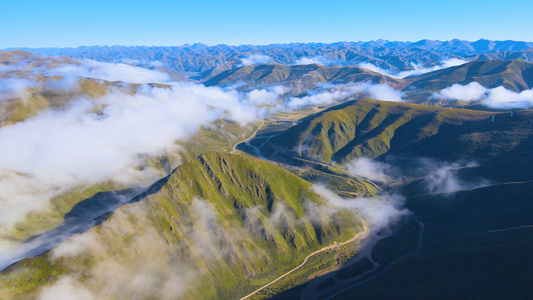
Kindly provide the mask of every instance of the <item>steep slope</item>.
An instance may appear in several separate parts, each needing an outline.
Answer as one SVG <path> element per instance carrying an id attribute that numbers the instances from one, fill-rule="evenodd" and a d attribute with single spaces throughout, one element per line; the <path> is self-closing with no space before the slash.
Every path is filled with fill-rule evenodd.
<path id="1" fill-rule="evenodd" d="M 468 159 L 498 163 L 494 158 L 506 158 L 506 161 L 519 164 L 519 157 L 524 159 L 524 163 L 531 163 L 529 157 L 533 148 L 533 111 L 505 112 L 496 113 L 459 109 L 453 109 L 413 104 L 380 101 L 365 99 L 345 103 L 311 117 L 273 138 L 262 148 L 263 152 L 274 158 L 281 159 L 288 153 L 293 156 L 327 163 L 334 162 L 346 162 L 354 158 L 363 156 L 374 158 L 384 155 L 410 157 L 428 157 L 447 160 Z"/>
<path id="2" fill-rule="evenodd" d="M 394 87 L 402 87 L 406 84 L 401 80 L 367 70 L 363 68 L 355 67 L 327 67 L 316 64 L 286 66 L 288 65 L 271 64 L 273 65 L 264 65 L 246 66 L 236 69 L 231 69 L 220 73 L 208 79 L 204 84 L 208 86 L 219 85 L 226 85 L 238 83 L 244 83 L 241 89 L 247 89 L 272 85 L 282 84 L 294 87 L 299 91 L 315 88 L 317 83 L 326 83 L 341 84 L 366 81 L 370 81 L 374 83 L 386 83 Z"/>
<path id="3" fill-rule="evenodd" d="M 465 85 L 471 82 L 477 82 L 488 88 L 493 88 L 502 86 L 509 90 L 519 92 L 528 89 L 533 88 L 533 63 L 517 59 L 510 60 L 490 60 L 474 61 L 458 66 L 432 72 L 407 79 L 410 83 L 409 89 L 415 89 L 419 92 L 428 92 L 437 91 L 457 83 Z"/>
<path id="4" fill-rule="evenodd" d="M 363 100 L 338 106 L 307 120 L 271 139 L 274 144 L 263 148 L 276 159 L 291 159 L 282 153 L 283 149 L 293 149 L 292 156 L 325 161 L 324 157 L 344 162 L 352 157 L 369 156 L 395 165 L 392 177 L 396 180 L 388 191 L 399 191 L 406 199 L 405 207 L 424 225 L 419 241 L 420 248 L 382 273 L 365 273 L 373 268 L 368 260 L 360 260 L 346 271 L 361 275 L 360 281 L 343 282 L 342 271 L 333 276 L 326 275 L 277 295 L 274 299 L 293 299 L 307 295 L 309 299 L 322 299 L 329 295 L 333 299 L 438 299 L 531 298 L 530 282 L 533 275 L 531 268 L 523 267 L 531 264 L 532 260 L 528 252 L 533 243 L 533 203 L 530 196 L 533 191 L 533 111 L 503 112 L 499 113 L 443 108 L 410 104 Z M 419 157 L 429 157 L 438 162 L 477 161 L 478 167 L 457 167 L 449 174 L 438 179 L 433 177 L 437 173 L 443 175 L 436 164 L 426 171 L 420 162 Z M 368 250 L 373 261 L 394 247 L 384 239 Z M 459 185 L 454 189 L 433 191 L 430 186 L 433 179 L 446 181 L 452 177 Z M 306 291 L 311 287 L 311 292 L 331 292 L 314 298 Z M 350 144 L 351 152 L 340 152 Z M 289 130 L 298 137 L 290 140 Z M 410 176 L 415 168 L 418 175 Z M 331 155 L 322 157 L 321 152 Z M 400 235 L 397 240 L 406 239 Z"/>
<path id="5" fill-rule="evenodd" d="M 149 274 L 161 281 L 153 282 L 154 290 L 144 298 L 160 295 L 165 289 L 165 282 L 174 278 L 176 284 L 187 282 L 179 295 L 191 298 L 234 298 L 242 296 L 299 264 L 306 255 L 336 241 L 346 240 L 362 229 L 362 223 L 353 213 L 334 209 L 310 190 L 311 184 L 270 163 L 248 156 L 207 153 L 194 160 L 182 165 L 143 198 L 134 198 L 135 203 L 120 207 L 108 220 L 81 235 L 73 237 L 43 256 L 22 261 L 12 266 L 0 276 L 1 296 L 9 298 L 24 295 L 36 295 L 43 285 L 69 278 L 74 278 L 94 293 L 111 293 L 106 295 L 124 297 L 134 290 L 110 292 L 100 276 L 119 286 L 126 283 L 101 273 L 105 265 L 118 265 L 117 269 L 148 265 L 136 271 L 140 274 Z M 72 254 L 62 251 L 86 239 L 94 240 L 98 251 L 87 250 Z M 155 269 L 151 261 L 155 254 L 163 264 Z M 92 203 L 80 203 L 73 210 L 92 207 Z M 69 213 L 72 218 L 79 213 Z M 133 274 L 119 274 L 127 277 Z"/>

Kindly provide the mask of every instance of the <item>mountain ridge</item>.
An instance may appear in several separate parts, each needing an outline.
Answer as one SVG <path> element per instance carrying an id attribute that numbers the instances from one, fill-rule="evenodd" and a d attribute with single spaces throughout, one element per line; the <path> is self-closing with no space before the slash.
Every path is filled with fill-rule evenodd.
<path id="1" fill-rule="evenodd" d="M 348 240 L 363 228 L 363 221 L 346 210 L 332 210 L 326 199 L 311 190 L 312 184 L 271 163 L 246 155 L 207 152 L 180 166 L 140 195 L 133 197 L 131 201 L 125 201 L 124 196 L 131 191 L 116 193 L 101 193 L 76 205 L 65 217 L 65 222 L 72 222 L 87 215 L 87 212 L 101 214 L 100 222 L 88 229 L 87 234 L 103 240 L 111 233 L 117 239 L 107 245 L 124 264 L 123 253 L 134 259 L 140 254 L 116 247 L 134 242 L 136 238 L 132 239 L 131 230 L 142 232 L 148 230 L 152 231 L 148 245 L 155 242 L 165 247 L 161 253 L 170 265 L 179 261 L 179 269 L 194 269 L 198 279 L 189 286 L 195 288 L 187 292 L 187 297 L 203 299 L 207 297 L 232 298 L 244 295 L 299 264 L 305 256 L 336 241 Z M 23 260 L 7 268 L 0 278 L 0 286 L 9 287 L 0 291 L 0 298 L 21 295 L 35 295 L 40 291 L 35 288 L 44 281 L 54 281 L 73 272 L 91 279 L 91 264 L 86 265 L 85 261 L 99 260 L 98 253 L 90 254 L 81 260 L 74 255 L 56 259 L 53 250 L 40 256 Z M 116 224 L 109 233 L 109 226 L 123 215 L 133 216 L 133 221 L 127 225 Z M 111 211 L 101 208 L 111 205 Z"/>
<path id="2" fill-rule="evenodd" d="M 137 60 L 141 63 L 156 60 L 163 62 L 169 68 L 183 72 L 203 72 L 214 68 L 219 64 L 232 60 L 240 60 L 252 54 L 268 55 L 275 62 L 283 64 L 289 64 L 303 57 L 323 57 L 333 64 L 354 66 L 362 62 L 369 62 L 390 70 L 409 70 L 413 68 L 411 63 L 424 64 L 436 64 L 442 60 L 453 57 L 461 57 L 467 59 L 476 59 L 475 55 L 497 53 L 501 56 L 528 59 L 533 58 L 533 51 L 527 50 L 533 48 L 533 42 L 503 41 L 493 41 L 479 40 L 475 42 L 456 40 L 442 42 L 438 41 L 423 40 L 416 42 L 395 42 L 380 40 L 365 42 L 311 43 L 303 43 L 229 46 L 224 44 L 209 46 L 202 44 L 175 46 L 83 46 L 75 48 L 16 48 L 37 54 L 55 56 L 65 56 L 77 58 L 88 58 L 101 61 L 114 62 Z"/>

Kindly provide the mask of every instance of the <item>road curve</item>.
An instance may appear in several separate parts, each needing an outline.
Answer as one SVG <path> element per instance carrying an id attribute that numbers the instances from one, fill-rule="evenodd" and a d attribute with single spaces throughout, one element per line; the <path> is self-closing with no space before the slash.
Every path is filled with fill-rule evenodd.
<path id="1" fill-rule="evenodd" d="M 327 246 L 315 251 L 307 256 L 302 263 L 298 266 L 277 278 L 266 285 L 247 295 L 239 300 L 243 300 L 248 298 L 261 291 L 299 269 L 307 263 L 308 259 L 317 254 L 324 251 L 334 249 L 352 242 L 358 239 L 368 237 L 369 231 L 365 221 L 362 218 L 363 228 L 364 226 L 364 231 L 358 233 L 352 238 L 342 243 L 335 244 Z"/>

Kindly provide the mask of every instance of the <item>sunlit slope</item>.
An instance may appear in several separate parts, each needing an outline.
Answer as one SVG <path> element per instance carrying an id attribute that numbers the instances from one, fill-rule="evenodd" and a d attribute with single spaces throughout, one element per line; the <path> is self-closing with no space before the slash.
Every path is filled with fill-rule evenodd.
<path id="1" fill-rule="evenodd" d="M 302 93 L 302 89 L 310 89 L 315 88 L 317 83 L 326 83 L 341 84 L 370 81 L 373 83 L 386 83 L 394 87 L 402 87 L 406 85 L 401 79 L 397 79 L 362 68 L 358 67 L 327 67 L 316 64 L 300 65 L 287 65 L 274 64 L 270 65 L 259 65 L 245 66 L 238 68 L 224 71 L 212 77 L 203 83 L 208 86 L 217 85 L 244 84 L 243 88 L 248 88 L 281 84 L 284 84 L 297 89 Z"/>
<path id="2" fill-rule="evenodd" d="M 36 295 L 42 286 L 51 284 L 66 274 L 78 276 L 83 284 L 97 293 L 100 288 L 94 267 L 100 261 L 119 261 L 121 265 L 132 266 L 141 265 L 153 256 L 146 253 L 145 247 L 158 246 L 157 254 L 170 268 L 161 268 L 158 279 L 172 278 L 175 265 L 181 267 L 176 271 L 193 270 L 194 278 L 185 293 L 187 297 L 200 299 L 213 298 L 233 299 L 250 292 L 301 263 L 306 255 L 331 243 L 349 239 L 362 229 L 361 221 L 348 211 L 339 211 L 330 207 L 312 191 L 310 183 L 275 165 L 249 156 L 212 153 L 207 153 L 181 166 L 171 174 L 163 186 L 154 186 L 154 193 L 134 203 L 122 207 L 103 223 L 89 230 L 88 234 L 105 243 L 105 253 L 87 251 L 73 257 L 53 258 L 54 251 L 37 258 L 24 260 L 13 266 L 1 275 L 0 285 L 10 288 L 2 289 L 3 296 L 8 298 L 20 295 Z M 138 244 L 146 232 L 150 232 L 150 240 Z M 129 222 L 118 222 L 124 215 L 128 216 Z M 143 218 L 137 217 L 135 212 L 142 212 Z"/>
<path id="3" fill-rule="evenodd" d="M 309 118 L 273 138 L 261 149 L 272 157 L 287 151 L 294 156 L 328 163 L 333 162 L 346 162 L 354 158 L 363 156 L 373 158 L 387 154 L 394 155 L 430 157 L 449 160 L 473 158 L 478 159 L 490 159 L 510 154 L 531 153 L 533 122 L 533 111 L 501 112 L 497 113 L 460 109 L 454 109 L 412 104 L 365 99 L 345 103 Z"/>
<path id="4" fill-rule="evenodd" d="M 410 86 L 407 90 L 416 90 L 419 92 L 424 92 L 437 91 L 457 83 L 463 85 L 473 82 L 477 82 L 488 88 L 494 88 L 502 86 L 511 91 L 519 92 L 533 87 L 533 63 L 518 59 L 510 60 L 485 60 L 473 61 L 465 64 L 436 71 L 406 79 L 410 82 Z"/>
<path id="5" fill-rule="evenodd" d="M 107 95 L 114 91 L 118 91 L 129 94 L 134 94 L 139 86 L 138 84 L 128 84 L 121 82 L 115 82 L 97 79 L 80 77 L 73 80 L 61 76 L 45 75 L 45 70 L 59 67 L 66 64 L 77 66 L 80 62 L 69 58 L 57 58 L 43 57 L 22 51 L 6 51 L 0 53 L 0 75 L 0 80 L 4 80 L 2 89 L 0 105 L 0 127 L 13 124 L 35 116 L 45 110 L 66 107 L 70 101 L 78 99 L 97 99 Z"/>

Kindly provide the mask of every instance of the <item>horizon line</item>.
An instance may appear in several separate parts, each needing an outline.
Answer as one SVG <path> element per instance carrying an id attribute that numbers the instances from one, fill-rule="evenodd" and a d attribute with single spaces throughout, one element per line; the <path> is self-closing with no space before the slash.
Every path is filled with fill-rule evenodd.
<path id="1" fill-rule="evenodd" d="M 306 44 L 310 45 L 313 44 L 321 44 L 330 45 L 342 43 L 350 43 L 355 44 L 362 43 L 364 44 L 374 42 L 397 43 L 408 43 L 415 44 L 423 41 L 427 41 L 444 43 L 456 41 L 473 43 L 481 41 L 498 42 L 512 42 L 533 43 L 533 41 L 515 40 L 493 40 L 482 38 L 474 41 L 470 40 L 454 39 L 447 40 L 429 39 L 423 39 L 416 41 L 386 40 L 379 37 L 378 39 L 366 41 L 349 41 L 325 42 L 299 42 L 281 43 L 259 44 L 227 44 L 223 43 L 215 44 L 205 44 L 201 42 L 197 42 L 192 44 L 188 43 L 177 45 L 122 45 L 118 44 L 112 45 L 90 45 L 70 46 L 60 47 L 62 46 L 39 47 L 11 47 L 0 49 L 0 51 L 7 51 L 29 49 L 75 49 L 85 47 L 89 48 L 90 47 L 181 47 L 204 46 L 208 47 L 225 46 L 231 47 L 254 46 L 275 46 L 279 45 Z"/>

